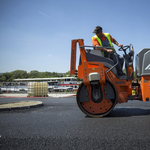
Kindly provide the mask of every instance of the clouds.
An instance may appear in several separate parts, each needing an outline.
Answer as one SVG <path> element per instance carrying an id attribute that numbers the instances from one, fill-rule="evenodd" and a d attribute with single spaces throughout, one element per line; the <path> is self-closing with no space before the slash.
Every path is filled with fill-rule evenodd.
<path id="1" fill-rule="evenodd" d="M 104 32 L 108 32 L 121 43 L 125 45 L 132 43 L 135 48 L 136 53 L 144 47 L 150 47 L 149 36 L 150 32 L 149 27 L 150 21 L 149 16 L 144 14 L 150 14 L 150 9 L 148 9 L 150 1 L 143 3 L 137 2 L 137 6 L 131 1 L 129 8 L 130 8 L 128 12 L 125 11 L 129 4 L 129 0 L 123 1 L 124 8 L 122 8 L 122 1 L 117 0 L 114 2 L 114 8 L 111 16 L 116 16 L 114 17 L 110 17 L 110 11 L 108 11 L 102 6 L 108 6 L 108 9 L 111 10 L 111 7 L 107 1 L 104 1 L 102 5 L 100 1 L 96 0 L 97 5 L 96 5 L 90 1 L 83 2 L 83 1 L 55 1 L 54 0 L 41 2 L 34 0 L 30 1 L 18 1 L 18 3 L 10 2 L 12 3 L 5 3 L 5 5 L 0 5 L 0 10 L 2 13 L 0 16 L 1 21 L 0 28 L 0 53 L 1 51 L 0 60 L 0 68 L 1 72 L 16 70 L 22 68 L 28 71 L 35 68 L 40 71 L 44 71 L 48 69 L 49 71 L 66 72 L 70 69 L 71 40 L 80 38 L 84 39 L 85 45 L 92 45 L 91 37 L 94 36 L 92 32 L 96 25 L 100 25 L 104 27 Z M 101 16 L 98 20 L 96 13 L 99 8 L 99 4 L 101 7 Z M 79 50 L 77 50 L 77 63 L 79 58 Z M 89 9 L 94 8 L 96 9 Z"/>
<path id="2" fill-rule="evenodd" d="M 45 14 L 40 11 L 39 12 L 39 13 L 53 20 L 55 20 L 53 18 Z"/>

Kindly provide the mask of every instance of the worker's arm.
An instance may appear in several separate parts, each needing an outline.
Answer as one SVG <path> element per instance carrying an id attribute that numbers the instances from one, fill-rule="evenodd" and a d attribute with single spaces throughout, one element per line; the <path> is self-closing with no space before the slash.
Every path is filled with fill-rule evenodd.
<path id="1" fill-rule="evenodd" d="M 100 50 L 105 52 L 109 52 L 112 53 L 113 51 L 113 50 L 101 47 L 100 46 L 98 42 L 94 37 L 92 40 L 93 47 L 94 45 L 96 50 Z"/>
<path id="2" fill-rule="evenodd" d="M 118 43 L 113 37 L 113 43 L 117 45 L 118 47 L 122 47 L 123 45 Z"/>
<path id="3" fill-rule="evenodd" d="M 95 48 L 96 50 L 100 50 L 106 52 L 112 53 L 113 51 L 114 50 L 104 48 L 99 46 L 100 45 L 96 45 Z"/>

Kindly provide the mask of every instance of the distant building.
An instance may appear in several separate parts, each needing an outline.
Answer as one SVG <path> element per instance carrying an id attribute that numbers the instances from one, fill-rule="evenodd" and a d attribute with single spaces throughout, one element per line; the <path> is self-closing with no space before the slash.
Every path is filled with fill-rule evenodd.
<path id="1" fill-rule="evenodd" d="M 60 83 L 61 84 L 77 84 L 76 78 L 77 79 L 76 77 L 57 77 L 55 78 L 34 78 L 20 79 L 13 79 L 14 82 L 47 82 L 56 81 Z"/>

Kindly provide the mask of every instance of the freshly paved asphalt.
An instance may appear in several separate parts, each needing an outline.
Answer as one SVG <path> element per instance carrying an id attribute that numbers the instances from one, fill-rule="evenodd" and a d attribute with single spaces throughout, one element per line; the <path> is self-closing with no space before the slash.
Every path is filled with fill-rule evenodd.
<path id="1" fill-rule="evenodd" d="M 75 97 L 71 97 L 67 98 L 31 98 L 30 100 L 35 101 L 43 101 L 44 106 L 36 108 L 24 109 L 18 110 L 4 111 L 0 112 L 0 150 L 26 150 L 30 149 L 41 150 L 83 150 L 124 150 L 128 149 L 133 150 L 150 150 L 150 102 L 130 101 L 124 104 L 118 104 L 112 112 L 108 116 L 101 118 L 91 118 L 84 115 L 79 109 L 76 103 Z M 13 102 L 29 100 L 30 99 L 24 98 L 0 98 L 0 103 L 9 102 Z"/>
<path id="2" fill-rule="evenodd" d="M 20 94 L 20 93 L 18 94 L 14 93 L 10 94 L 12 93 L 3 93 L 5 94 L 0 94 L 0 98 L 28 98 L 24 101 L 20 101 L 18 102 L 17 100 L 17 103 L 14 99 L 14 101 L 7 101 L 1 102 L 0 100 L 0 111 L 11 110 L 16 109 L 14 110 L 18 109 L 31 108 L 39 107 L 43 106 L 43 103 L 40 101 L 31 101 L 31 98 L 42 98 L 40 97 L 33 97 L 35 96 L 29 97 L 27 93 Z M 76 93 L 51 93 L 46 96 L 48 97 L 52 97 L 50 98 L 54 97 L 57 98 L 68 97 L 72 97 L 76 96 Z"/>

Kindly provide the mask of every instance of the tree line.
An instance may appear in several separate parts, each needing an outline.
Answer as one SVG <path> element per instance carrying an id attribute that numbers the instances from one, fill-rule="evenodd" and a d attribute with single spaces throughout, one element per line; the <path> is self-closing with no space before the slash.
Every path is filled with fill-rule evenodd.
<path id="1" fill-rule="evenodd" d="M 66 77 L 68 76 L 69 77 L 73 75 L 70 75 L 70 71 L 69 71 L 65 73 L 49 72 L 48 71 L 44 72 L 40 72 L 36 70 L 33 70 L 28 73 L 26 72 L 28 71 L 20 70 L 15 70 L 15 71 L 3 73 L 4 74 L 0 74 L 0 82 L 12 82 L 14 78 L 15 79 L 20 79 L 35 78 L 46 78 L 61 77 Z M 82 79 L 77 78 L 77 81 L 79 81 Z M 134 73 L 134 79 L 135 77 L 135 71 Z M 122 71 L 126 72 L 125 69 Z"/>
<path id="2" fill-rule="evenodd" d="M 59 77 L 63 77 L 70 76 L 70 71 L 69 71 L 65 73 L 49 72 L 48 71 L 44 72 L 40 72 L 36 70 L 33 70 L 28 73 L 26 72 L 28 71 L 20 70 L 14 70 L 16 71 L 8 72 L 4 73 L 0 75 L 0 82 L 10 82 L 14 80 L 12 79 L 23 79 L 27 78 L 25 79 L 30 78 L 48 78 Z"/>

